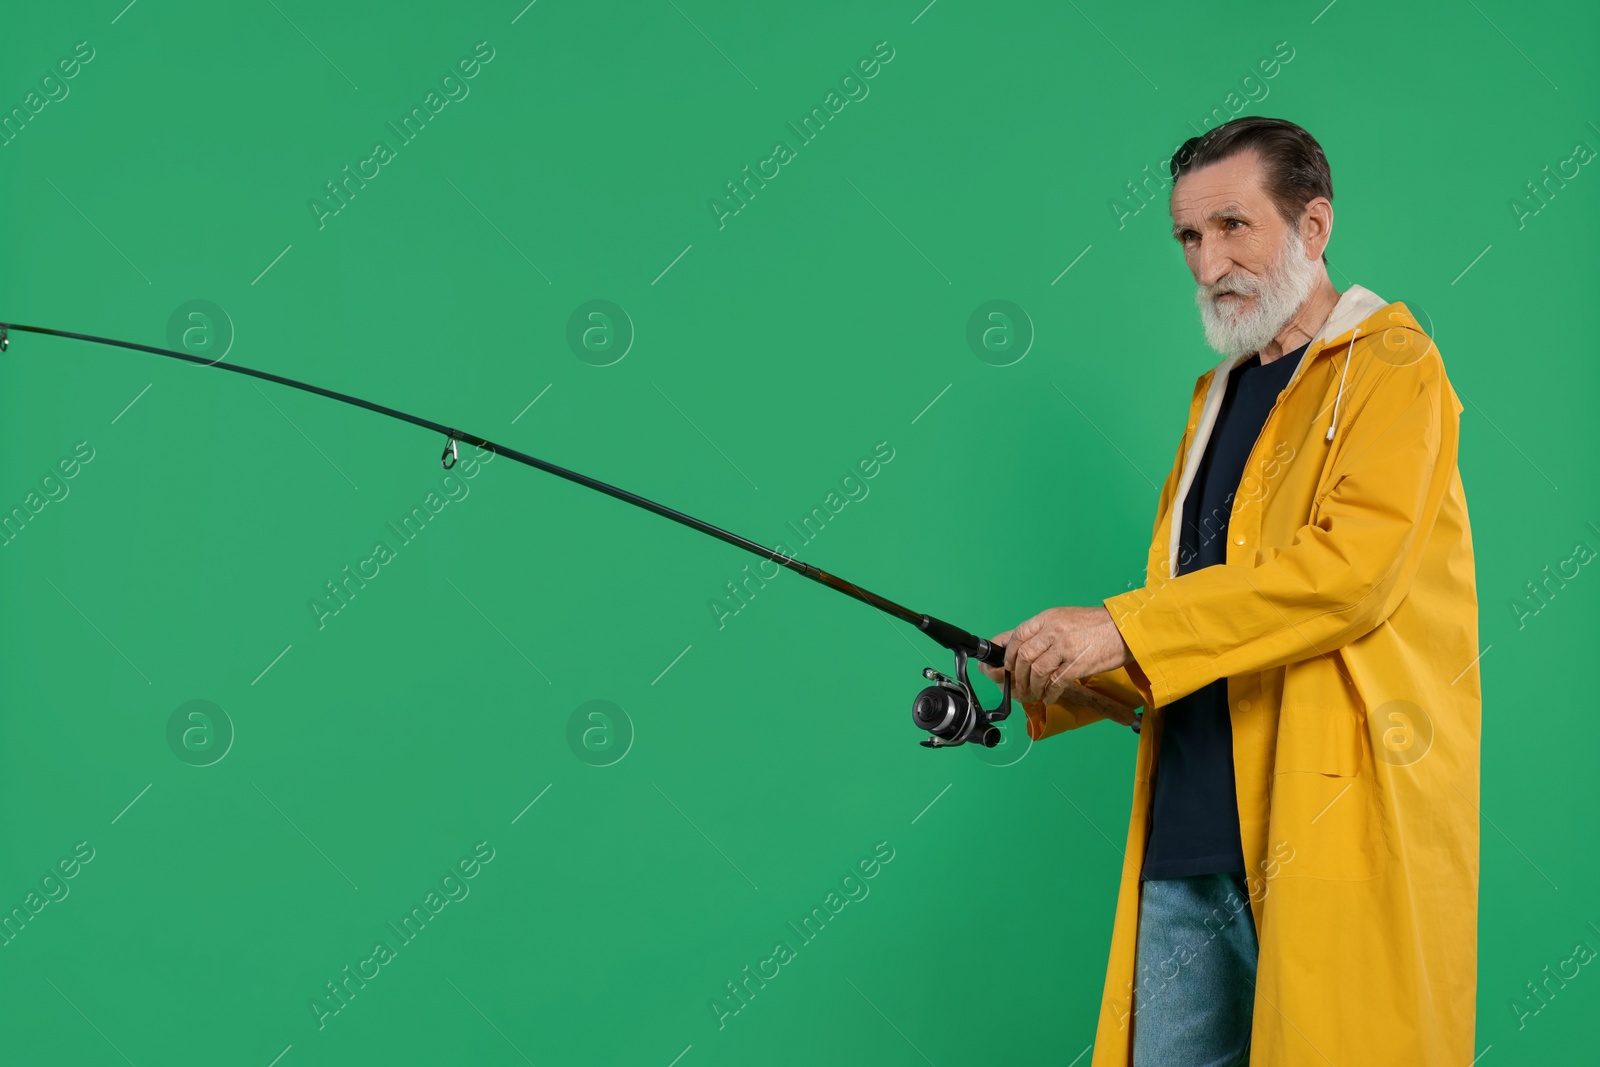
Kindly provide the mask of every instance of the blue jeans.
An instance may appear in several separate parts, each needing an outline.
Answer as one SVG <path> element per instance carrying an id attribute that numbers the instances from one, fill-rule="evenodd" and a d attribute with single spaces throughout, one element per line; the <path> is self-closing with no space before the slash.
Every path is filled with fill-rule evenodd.
<path id="1" fill-rule="evenodd" d="M 1140 899 L 1133 1021 L 1133 1067 L 1230 1067 L 1248 1063 L 1258 946 L 1244 873 L 1237 872 L 1142 882 Z"/>

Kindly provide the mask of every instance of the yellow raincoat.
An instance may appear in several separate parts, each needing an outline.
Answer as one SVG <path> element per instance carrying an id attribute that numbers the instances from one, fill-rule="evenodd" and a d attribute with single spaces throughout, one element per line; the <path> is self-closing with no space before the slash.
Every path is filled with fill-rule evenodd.
<path id="1" fill-rule="evenodd" d="M 1251 1065 L 1462 1067 L 1473 1061 L 1477 929 L 1480 692 L 1473 552 L 1457 456 L 1460 411 L 1437 350 L 1407 309 L 1354 285 L 1342 296 L 1267 418 L 1233 502 L 1225 564 L 1176 576 L 1182 505 L 1216 418 L 1231 358 L 1198 379 L 1178 455 L 1160 496 L 1144 587 L 1105 600 L 1136 663 L 1079 681 L 1145 711 L 1139 738 L 1131 817 L 1092 1067 L 1126 1067 L 1131 1063 L 1138 895 L 1164 711 L 1172 702 L 1219 677 L 1227 677 L 1239 818 L 1259 950 Z M 1103 717 L 1090 709 L 1025 703 L 1030 737 L 1037 741 Z"/>

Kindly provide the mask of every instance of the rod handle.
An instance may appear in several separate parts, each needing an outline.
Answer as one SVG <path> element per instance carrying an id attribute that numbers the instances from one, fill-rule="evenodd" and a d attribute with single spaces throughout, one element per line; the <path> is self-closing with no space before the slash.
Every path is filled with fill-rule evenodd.
<path id="1" fill-rule="evenodd" d="M 947 649 L 965 649 L 970 657 L 991 666 L 1000 666 L 1004 665 L 1005 647 L 977 637 L 957 627 L 925 614 L 918 623 L 918 628 Z"/>

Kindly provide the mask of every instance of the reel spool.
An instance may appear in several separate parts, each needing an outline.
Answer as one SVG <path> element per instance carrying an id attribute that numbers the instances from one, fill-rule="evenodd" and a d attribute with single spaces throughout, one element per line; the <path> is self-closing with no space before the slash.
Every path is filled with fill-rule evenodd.
<path id="1" fill-rule="evenodd" d="M 923 675 L 937 684 L 924 688 L 914 699 L 912 715 L 915 726 L 933 735 L 919 743 L 923 746 L 937 748 L 973 743 L 992 748 L 1001 742 L 1001 732 L 994 723 L 1006 719 L 1011 711 L 1010 685 L 1011 677 L 1009 671 L 1004 674 L 1001 702 L 995 709 L 984 709 L 968 678 L 967 670 L 968 652 L 958 647 L 955 651 L 956 677 L 952 679 L 931 668 L 924 668 Z"/>

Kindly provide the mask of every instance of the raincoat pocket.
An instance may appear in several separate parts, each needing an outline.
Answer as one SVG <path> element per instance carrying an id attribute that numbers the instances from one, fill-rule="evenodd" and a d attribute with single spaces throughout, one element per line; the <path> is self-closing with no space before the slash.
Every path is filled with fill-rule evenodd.
<path id="1" fill-rule="evenodd" d="M 1385 855 L 1376 788 L 1364 750 L 1365 731 L 1349 709 L 1286 705 L 1281 715 L 1270 805 L 1271 840 L 1291 846 L 1293 859 L 1283 863 L 1277 877 L 1349 881 L 1369 880 L 1381 871 Z"/>

